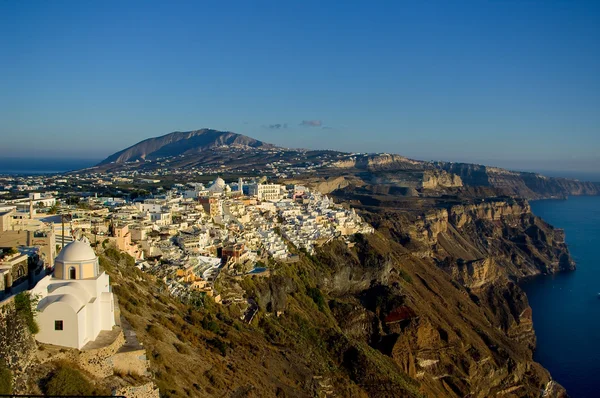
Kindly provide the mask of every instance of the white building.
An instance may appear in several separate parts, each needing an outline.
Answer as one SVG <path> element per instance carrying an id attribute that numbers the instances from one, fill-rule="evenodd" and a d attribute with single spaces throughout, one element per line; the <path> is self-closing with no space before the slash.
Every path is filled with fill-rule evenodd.
<path id="1" fill-rule="evenodd" d="M 207 190 L 209 194 L 222 194 L 226 192 L 230 192 L 230 187 L 226 185 L 225 181 L 221 178 L 217 177 L 208 188 Z"/>
<path id="2" fill-rule="evenodd" d="M 283 198 L 284 194 L 284 187 L 280 185 L 276 184 L 252 184 L 248 186 L 249 195 L 255 196 L 260 200 L 279 200 Z"/>
<path id="3" fill-rule="evenodd" d="M 39 342 L 81 349 L 87 343 L 95 340 L 102 330 L 111 330 L 115 324 L 114 309 L 114 298 L 109 285 L 109 276 L 104 272 L 100 273 L 98 259 L 90 245 L 85 241 L 76 240 L 68 244 L 56 257 L 54 274 L 41 280 L 32 291 L 32 295 L 39 295 L 39 300 L 36 317 L 40 330 L 36 337 Z"/>
<path id="4" fill-rule="evenodd" d="M 140 212 L 157 213 L 162 213 L 167 201 L 161 200 L 146 199 L 143 203 L 139 202 L 136 202 L 135 205 Z"/>

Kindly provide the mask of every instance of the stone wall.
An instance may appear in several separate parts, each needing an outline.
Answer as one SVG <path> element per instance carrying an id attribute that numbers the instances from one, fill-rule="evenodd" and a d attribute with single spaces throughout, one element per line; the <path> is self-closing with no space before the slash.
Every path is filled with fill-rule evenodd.
<path id="1" fill-rule="evenodd" d="M 115 391 L 115 395 L 120 396 L 124 396 L 128 398 L 159 398 L 159 391 L 151 381 L 147 383 L 139 386 L 132 386 L 124 387 L 120 388 Z"/>
<path id="2" fill-rule="evenodd" d="M 121 330 L 112 343 L 104 347 L 82 351 L 75 349 L 47 345 L 45 350 L 39 353 L 38 357 L 41 363 L 59 360 L 66 360 L 77 364 L 83 369 L 100 378 L 111 376 L 114 374 L 113 365 L 113 357 L 124 343 L 126 341 Z"/>
<path id="3" fill-rule="evenodd" d="M 113 375 L 113 357 L 125 342 L 125 339 L 121 330 L 114 342 L 107 346 L 97 349 L 81 351 L 78 358 L 78 362 L 81 367 L 91 373 L 99 377 L 107 377 Z"/>
<path id="4" fill-rule="evenodd" d="M 119 373 L 130 374 L 145 376 L 149 375 L 148 369 L 150 364 L 147 358 L 145 349 L 136 350 L 116 353 L 112 358 L 112 363 L 115 371 Z"/>

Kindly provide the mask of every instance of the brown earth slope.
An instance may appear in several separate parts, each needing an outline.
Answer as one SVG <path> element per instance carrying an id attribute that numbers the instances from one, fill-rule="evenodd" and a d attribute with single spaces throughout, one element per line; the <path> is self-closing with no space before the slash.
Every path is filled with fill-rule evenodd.
<path id="1" fill-rule="evenodd" d="M 299 251 L 299 263 L 273 265 L 270 277 L 248 276 L 240 280 L 218 280 L 216 284 L 237 283 L 256 304 L 259 310 L 250 324 L 241 321 L 242 309 L 235 304 L 219 305 L 205 297 L 184 304 L 170 296 L 163 282 L 137 269 L 130 258 L 113 250 L 101 256 L 101 265 L 110 275 L 122 312 L 146 348 L 154 380 L 164 397 L 326 397 L 487 397 L 492 396 L 517 397 L 564 396 L 564 390 L 551 380 L 550 374 L 531 358 L 535 337 L 527 298 L 516 284 L 517 279 L 543 272 L 566 270 L 573 268 L 562 234 L 532 214 L 526 201 L 505 198 L 456 201 L 416 210 L 414 206 L 408 210 L 392 206 L 362 207 L 362 215 L 378 229 L 374 235 L 354 235 L 352 248 L 337 240 L 319 249 L 314 257 Z"/>
<path id="2" fill-rule="evenodd" d="M 487 203 L 464 205 L 417 215 L 381 208 L 379 213 L 363 213 L 379 230 L 374 236 L 355 236 L 355 246 L 351 248 L 334 241 L 313 257 L 300 253 L 301 262 L 276 266 L 269 278 L 248 277 L 239 283 L 260 309 L 250 325 L 239 321 L 240 311 L 234 306 L 218 306 L 208 300 L 194 307 L 178 303 L 165 294 L 160 282 L 134 269 L 115 267 L 111 272 L 125 314 L 146 346 L 158 384 L 164 396 L 325 396 L 329 391 L 338 396 L 396 397 L 401 396 L 458 397 L 462 396 L 485 397 L 500 394 L 507 397 L 561 396 L 564 392 L 551 378 L 548 372 L 531 358 L 535 340 L 527 298 L 515 283 L 518 278 L 539 273 L 571 269 L 572 264 L 561 234 L 532 214 L 526 202 L 500 200 Z"/>

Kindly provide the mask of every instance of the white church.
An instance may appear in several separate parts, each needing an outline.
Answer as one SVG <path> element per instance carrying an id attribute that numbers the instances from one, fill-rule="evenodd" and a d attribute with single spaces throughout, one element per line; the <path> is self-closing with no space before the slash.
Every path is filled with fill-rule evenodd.
<path id="1" fill-rule="evenodd" d="M 87 240 L 75 240 L 64 247 L 56 258 L 54 274 L 46 277 L 39 282 L 31 292 L 39 298 L 36 317 L 40 330 L 36 337 L 39 342 L 80 349 L 89 342 L 94 341 L 102 330 L 111 330 L 115 324 L 114 305 L 114 297 L 109 285 L 109 276 L 104 272 L 100 273 L 98 259 Z"/>

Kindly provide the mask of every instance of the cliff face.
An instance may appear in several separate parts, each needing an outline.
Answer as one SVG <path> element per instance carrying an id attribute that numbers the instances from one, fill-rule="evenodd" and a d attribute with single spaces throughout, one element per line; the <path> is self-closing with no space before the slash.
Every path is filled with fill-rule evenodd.
<path id="1" fill-rule="evenodd" d="M 552 384 L 548 372 L 532 360 L 535 338 L 530 308 L 525 295 L 515 282 L 519 279 L 537 274 L 571 270 L 574 266 L 564 242 L 563 234 L 532 214 L 528 203 L 523 200 L 503 199 L 451 206 L 430 210 L 418 216 L 385 212 L 365 215 L 391 240 L 402 244 L 402 249 L 389 251 L 379 259 L 379 276 L 366 273 L 364 280 L 371 280 L 371 286 L 362 295 L 379 297 L 380 306 L 365 306 L 366 313 L 350 317 L 343 316 L 345 328 L 357 335 L 359 330 L 370 337 L 371 344 L 392 357 L 405 372 L 422 383 L 423 391 L 432 396 L 463 396 L 469 394 L 481 397 L 511 393 L 517 396 L 537 396 L 545 389 L 558 396 L 565 393 L 559 385 Z M 361 285 L 352 279 L 362 272 L 345 270 L 339 279 L 355 289 Z M 334 294 L 348 295 L 335 279 L 323 281 Z M 369 239 L 369 252 L 380 246 Z M 368 268 L 373 259 L 368 258 L 363 267 Z"/>
<path id="2" fill-rule="evenodd" d="M 534 173 L 509 171 L 505 169 L 472 164 L 462 163 L 434 162 L 435 167 L 458 175 L 467 186 L 491 186 L 502 190 L 504 194 L 517 196 L 529 199 L 535 199 L 553 197 L 565 197 L 571 195 L 600 195 L 600 183 L 594 182 L 584 182 L 570 179 L 547 177 Z"/>
<path id="3" fill-rule="evenodd" d="M 491 268 L 498 268 L 505 277 L 514 280 L 543 273 L 550 273 L 574 269 L 574 264 L 570 258 L 561 229 L 557 230 L 532 214 L 530 207 L 526 200 L 506 199 L 495 199 L 472 204 L 450 206 L 446 208 L 432 210 L 418 217 L 410 224 L 402 226 L 405 242 L 415 245 L 421 255 L 434 258 L 464 285 L 481 285 L 494 280 L 480 277 L 486 275 L 497 275 L 497 272 L 487 272 Z"/>
<path id="4" fill-rule="evenodd" d="M 600 182 L 585 182 L 563 178 L 547 177 L 536 173 L 512 171 L 500 168 L 466 163 L 434 162 L 428 162 L 413 160 L 398 155 L 384 154 L 376 155 L 357 155 L 335 162 L 332 166 L 339 169 L 345 169 L 359 171 L 356 175 L 368 176 L 372 183 L 381 184 L 389 184 L 408 187 L 428 189 L 467 187 L 488 187 L 496 190 L 504 195 L 533 199 L 556 197 L 562 198 L 572 195 L 600 195 Z"/>
<path id="5" fill-rule="evenodd" d="M 449 173 L 445 171 L 441 170 L 428 170 L 423 173 L 423 179 L 421 184 L 421 188 L 428 189 L 442 188 L 449 187 L 462 187 L 463 185 L 461 178 L 455 174 Z"/>
<path id="6" fill-rule="evenodd" d="M 376 154 L 374 155 L 359 155 L 343 160 L 335 162 L 332 166 L 338 168 L 354 168 L 372 171 L 399 170 L 420 170 L 424 169 L 424 162 L 413 160 L 399 155 L 391 154 Z"/>
<path id="7" fill-rule="evenodd" d="M 535 340 L 530 310 L 525 296 L 518 286 L 509 280 L 495 259 L 489 258 L 471 263 L 469 270 L 456 267 L 443 268 L 433 259 L 414 257 L 413 252 L 378 235 L 358 242 L 355 251 L 348 253 L 346 248 L 334 245 L 319 254 L 319 260 L 331 268 L 330 273 L 321 274 L 321 289 L 331 297 L 330 306 L 339 326 L 348 336 L 365 342 L 381 353 L 392 358 L 401 370 L 420 383 L 420 390 L 424 395 L 434 397 L 462 397 L 470 394 L 476 397 L 486 397 L 505 394 L 523 397 L 537 397 L 545 388 L 553 388 L 558 397 L 562 392 L 560 386 L 551 385 L 551 378 L 547 371 L 531 359 Z M 442 236 L 452 224 L 447 220 L 436 221 L 432 215 L 429 219 L 432 235 Z M 446 216 L 441 211 L 438 216 Z"/>
<path id="8" fill-rule="evenodd" d="M 526 397 L 538 397 L 544 391 L 551 396 L 564 396 L 565 392 L 532 357 L 535 341 L 531 309 L 523 292 L 515 282 L 519 279 L 544 272 L 555 272 L 574 268 L 561 233 L 533 215 L 527 201 L 505 198 L 450 206 L 430 210 L 418 215 L 387 209 L 363 213 L 380 231 L 373 236 L 356 237 L 354 248 L 350 249 L 340 242 L 333 242 L 319 251 L 311 266 L 301 265 L 303 279 L 313 281 L 329 300 L 328 309 L 335 319 L 334 324 L 352 344 L 367 344 L 376 354 L 391 358 L 400 371 L 419 383 L 419 393 L 434 397 L 486 397 L 498 395 Z M 262 308 L 274 308 L 285 313 L 291 310 L 290 294 L 295 297 L 301 294 L 302 285 L 285 282 L 289 278 L 281 275 L 282 279 L 268 284 L 257 296 Z M 379 389 L 375 390 L 363 379 L 365 368 L 355 363 L 341 362 L 340 367 L 360 375 L 352 380 L 370 395 L 397 396 L 389 379 L 379 377 Z M 340 356 L 350 356 L 353 348 L 346 346 Z"/>

